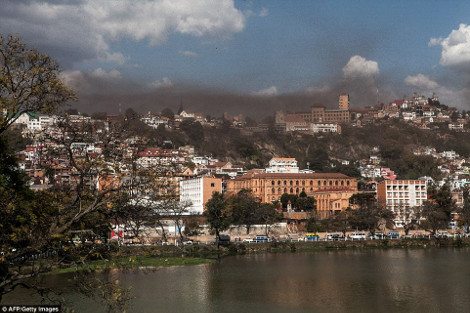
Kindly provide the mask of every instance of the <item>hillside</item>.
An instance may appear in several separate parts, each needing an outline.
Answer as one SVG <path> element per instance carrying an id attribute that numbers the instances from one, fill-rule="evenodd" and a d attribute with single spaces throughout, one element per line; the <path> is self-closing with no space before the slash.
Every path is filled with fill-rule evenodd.
<path id="1" fill-rule="evenodd" d="M 363 127 L 342 126 L 342 134 L 332 134 L 310 135 L 298 133 L 278 133 L 274 132 L 264 133 L 251 132 L 245 129 L 232 127 L 228 122 L 215 126 L 204 126 L 194 121 L 182 122 L 179 130 L 161 128 L 152 129 L 136 120 L 130 124 L 139 124 L 127 127 L 129 135 L 138 134 L 146 138 L 146 145 L 163 147 L 171 142 L 171 147 L 176 148 L 185 145 L 194 145 L 198 154 L 210 156 L 250 169 L 265 167 L 272 157 L 295 157 L 298 161 L 301 169 L 307 168 L 307 162 L 310 169 L 319 172 L 342 172 L 348 175 L 359 176 L 357 169 L 360 160 L 368 159 L 372 155 L 378 155 L 381 159 L 380 165 L 390 168 L 399 174 L 399 178 L 417 178 L 423 176 L 430 176 L 436 178 L 440 175 L 438 160 L 429 155 L 414 156 L 413 152 L 420 148 L 435 148 L 437 152 L 453 150 L 466 159 L 470 157 L 470 134 L 463 132 L 451 132 L 444 126 L 429 130 L 421 130 L 410 124 L 395 120 L 383 121 L 379 124 L 368 125 Z M 350 161 L 350 165 L 341 165 L 340 160 Z"/>

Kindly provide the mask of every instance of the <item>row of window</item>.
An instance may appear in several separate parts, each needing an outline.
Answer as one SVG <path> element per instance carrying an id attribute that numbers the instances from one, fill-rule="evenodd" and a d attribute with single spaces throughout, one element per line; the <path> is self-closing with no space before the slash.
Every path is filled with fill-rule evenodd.
<path id="1" fill-rule="evenodd" d="M 410 193 L 406 192 L 387 192 L 387 197 L 391 198 L 392 197 L 409 197 L 410 195 Z M 427 193 L 425 192 L 416 192 L 415 195 L 417 197 L 426 197 L 427 195 Z"/>
<path id="2" fill-rule="evenodd" d="M 408 190 L 409 186 L 407 185 L 387 185 L 387 190 Z M 415 186 L 415 190 L 424 190 L 426 189 L 426 185 L 413 185 Z"/>
<path id="3" fill-rule="evenodd" d="M 317 186 L 350 186 L 350 181 L 342 181 L 334 180 L 336 181 L 331 180 L 327 181 L 327 180 L 322 181 L 318 180 L 317 182 Z M 271 183 L 272 186 L 278 185 L 279 186 L 283 185 L 284 186 L 288 186 L 286 185 L 293 186 L 295 181 L 291 180 L 289 181 L 285 180 L 283 181 L 279 180 L 276 182 L 277 181 L 272 180 Z M 303 180 L 301 181 L 297 180 L 295 182 L 295 187 L 300 185 L 305 186 L 307 181 Z M 314 186 L 314 181 L 310 179 L 309 184 L 310 186 Z M 257 185 L 258 183 L 256 180 L 255 184 Z"/>

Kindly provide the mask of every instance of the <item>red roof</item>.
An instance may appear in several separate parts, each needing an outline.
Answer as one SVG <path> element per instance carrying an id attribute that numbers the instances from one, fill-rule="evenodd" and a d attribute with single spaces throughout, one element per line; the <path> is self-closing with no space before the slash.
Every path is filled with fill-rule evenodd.
<path id="1" fill-rule="evenodd" d="M 235 180 L 239 180 L 254 179 L 258 178 L 263 179 L 349 179 L 352 177 L 339 173 L 262 173 L 258 174 L 250 175 L 250 174 L 238 176 Z"/>

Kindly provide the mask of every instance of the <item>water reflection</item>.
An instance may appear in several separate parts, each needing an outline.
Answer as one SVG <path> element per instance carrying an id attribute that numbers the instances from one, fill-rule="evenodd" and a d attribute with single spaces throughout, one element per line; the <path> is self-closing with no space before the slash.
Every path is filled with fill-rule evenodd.
<path id="1" fill-rule="evenodd" d="M 133 302 L 129 312 L 258 312 L 403 312 L 467 312 L 470 304 L 470 267 L 468 267 L 470 249 L 426 249 L 406 250 L 392 249 L 388 250 L 355 250 L 284 254 L 269 254 L 229 257 L 216 264 L 184 267 L 162 268 L 147 273 L 139 272 L 129 273 L 114 271 L 107 274 L 110 280 L 119 279 L 125 286 L 132 286 L 137 299 Z M 81 300 L 79 312 L 96 312 L 96 306 L 85 305 L 86 300 Z M 49 278 L 57 285 L 67 285 L 63 275 Z"/>

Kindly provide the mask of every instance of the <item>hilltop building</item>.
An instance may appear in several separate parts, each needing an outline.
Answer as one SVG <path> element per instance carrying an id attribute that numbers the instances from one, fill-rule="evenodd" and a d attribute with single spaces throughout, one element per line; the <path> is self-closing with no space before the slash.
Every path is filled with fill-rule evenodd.
<path id="1" fill-rule="evenodd" d="M 332 110 L 328 110 L 322 105 L 318 104 L 314 104 L 309 112 L 284 113 L 283 111 L 277 111 L 275 117 L 276 125 L 281 126 L 287 131 L 299 131 L 315 133 L 322 132 L 336 132 L 340 133 L 341 130 L 338 124 L 346 123 L 350 123 L 349 94 L 341 94 L 339 97 L 339 104 L 338 109 Z"/>
<path id="2" fill-rule="evenodd" d="M 269 167 L 265 169 L 267 173 L 297 173 L 299 172 L 299 168 L 297 162 L 295 158 L 272 158 L 269 162 Z"/>

